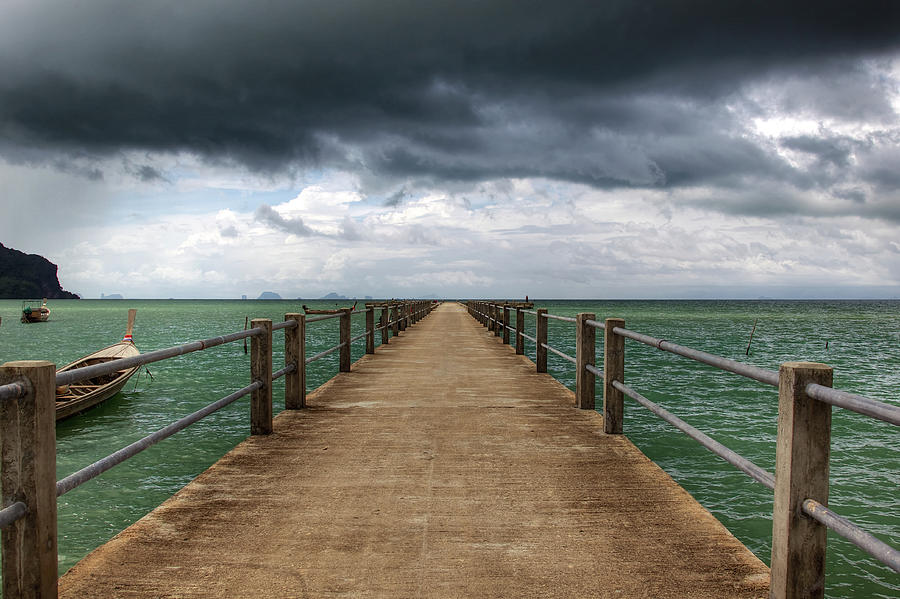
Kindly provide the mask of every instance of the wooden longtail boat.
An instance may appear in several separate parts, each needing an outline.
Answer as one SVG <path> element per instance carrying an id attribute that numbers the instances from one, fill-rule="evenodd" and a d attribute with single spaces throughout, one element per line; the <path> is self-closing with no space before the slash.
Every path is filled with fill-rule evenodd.
<path id="1" fill-rule="evenodd" d="M 29 300 L 23 301 L 21 321 L 23 323 L 44 322 L 48 320 L 50 315 L 50 310 L 46 304 L 46 298 L 41 301 L 37 300 Z"/>
<path id="2" fill-rule="evenodd" d="M 140 368 L 138 366 L 117 371 L 108 375 L 94 377 L 56 388 L 56 421 L 61 420 L 79 413 L 98 404 L 111 397 L 121 390 L 130 378 Z M 128 322 L 125 336 L 122 341 L 92 353 L 59 369 L 57 373 L 128 357 L 135 356 L 140 353 L 134 344 L 132 338 L 132 333 L 136 312 L 135 308 L 128 311 Z"/>

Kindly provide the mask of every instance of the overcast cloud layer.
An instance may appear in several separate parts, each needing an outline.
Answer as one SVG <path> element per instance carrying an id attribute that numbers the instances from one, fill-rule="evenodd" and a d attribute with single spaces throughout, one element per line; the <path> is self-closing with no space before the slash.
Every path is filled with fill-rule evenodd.
<path id="1" fill-rule="evenodd" d="M 232 297 L 272 289 L 286 296 L 312 296 L 330 291 L 371 295 L 610 297 L 900 296 L 900 3 L 893 0 L 862 2 L 580 1 L 406 2 L 60 2 L 7 0 L 0 23 L 0 242 L 59 262 L 63 286 L 91 297 L 117 291 L 131 297 Z M 15 210 L 27 203 L 43 211 L 41 218 Z"/>

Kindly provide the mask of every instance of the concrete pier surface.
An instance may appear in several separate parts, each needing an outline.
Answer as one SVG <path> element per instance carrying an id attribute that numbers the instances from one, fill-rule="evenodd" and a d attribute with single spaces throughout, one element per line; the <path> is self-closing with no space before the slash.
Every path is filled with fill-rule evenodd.
<path id="1" fill-rule="evenodd" d="M 458 304 L 446 303 L 309 396 L 307 409 L 284 412 L 276 418 L 274 434 L 247 439 L 156 510 L 86 557 L 59 580 L 61 598 L 155 597 L 459 597 L 760 598 L 768 596 L 768 568 L 687 493 L 621 435 L 604 435 L 600 413 L 574 408 L 574 394 L 485 330 Z"/>

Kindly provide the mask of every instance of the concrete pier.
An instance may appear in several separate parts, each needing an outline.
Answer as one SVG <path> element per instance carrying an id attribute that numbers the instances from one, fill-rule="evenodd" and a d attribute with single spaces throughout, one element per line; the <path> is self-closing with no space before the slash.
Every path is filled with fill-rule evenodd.
<path id="1" fill-rule="evenodd" d="M 769 569 L 667 475 L 621 435 L 605 434 L 601 414 L 575 408 L 574 394 L 469 317 L 461 304 L 445 304 L 307 397 L 307 408 L 283 412 L 274 419 L 274 433 L 248 439 L 149 515 L 86 557 L 59 580 L 59 597 L 524 597 L 759 598 L 768 596 Z"/>

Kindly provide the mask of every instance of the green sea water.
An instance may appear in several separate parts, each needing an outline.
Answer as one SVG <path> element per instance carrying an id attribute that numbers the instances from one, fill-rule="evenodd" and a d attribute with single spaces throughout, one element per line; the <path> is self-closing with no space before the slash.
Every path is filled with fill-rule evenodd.
<path id="1" fill-rule="evenodd" d="M 900 301 L 537 301 L 559 316 L 591 311 L 599 318 L 622 317 L 629 329 L 775 371 L 781 362 L 799 360 L 825 362 L 835 368 L 835 387 L 899 404 L 900 400 Z M 122 338 L 128 307 L 139 309 L 133 338 L 143 352 L 241 330 L 246 316 L 280 321 L 286 312 L 300 311 L 300 301 L 148 300 L 140 301 L 92 300 L 50 301 L 52 313 L 48 323 L 22 325 L 18 321 L 21 302 L 0 300 L 0 362 L 22 359 L 47 359 L 61 365 Z M 59 556 L 61 572 L 161 503 L 249 434 L 249 400 L 245 398 L 67 494 L 59 499 Z M 59 479 L 249 383 L 248 360 L 241 341 L 150 365 L 130 382 L 123 392 L 101 406 L 57 425 L 58 475 Z M 629 341 L 626 345 L 626 383 L 763 468 L 774 471 L 777 394 L 776 389 Z M 626 399 L 625 434 L 689 491 L 767 564 L 771 541 L 771 493 L 635 403 Z M 835 408 L 833 419 L 830 506 L 890 544 L 900 548 L 900 431 L 889 425 Z M 826 596 L 834 598 L 900 597 L 900 577 L 836 535 L 829 534 Z M 337 319 L 309 324 L 307 356 L 337 343 Z M 549 345 L 574 355 L 574 328 L 570 323 L 549 321 Z M 336 352 L 309 366 L 308 389 L 314 389 L 337 372 Z M 548 359 L 551 373 L 572 388 L 575 373 L 571 364 L 552 354 Z M 275 332 L 275 365 L 283 363 L 280 333 Z M 754 320 L 757 324 L 749 356 L 744 355 Z M 362 332 L 363 318 L 353 317 L 353 336 Z M 363 354 L 363 342 L 356 342 L 352 354 L 354 361 Z M 275 387 L 276 413 L 284 386 L 280 380 Z M 534 335 L 534 317 L 527 317 L 528 334 Z M 334 303 L 304 302 L 313 307 L 334 307 Z M 526 352 L 534 358 L 534 346 L 527 341 Z"/>

